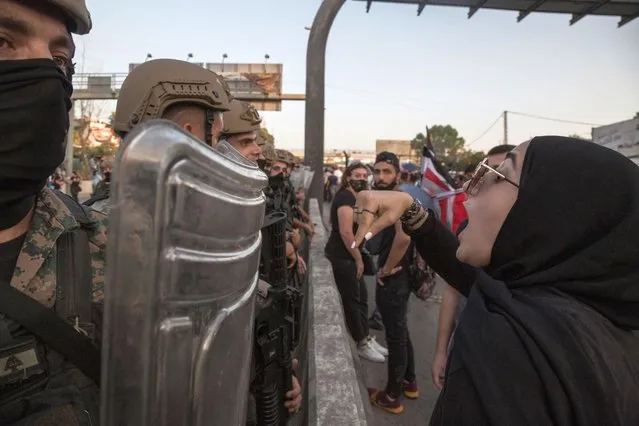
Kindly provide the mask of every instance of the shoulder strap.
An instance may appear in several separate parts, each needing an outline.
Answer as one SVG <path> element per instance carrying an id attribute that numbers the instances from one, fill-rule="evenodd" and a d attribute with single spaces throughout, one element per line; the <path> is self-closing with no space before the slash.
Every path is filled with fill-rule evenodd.
<path id="1" fill-rule="evenodd" d="M 91 267 L 89 240 L 89 233 L 96 225 L 90 216 L 88 207 L 83 206 L 68 195 L 57 192 L 58 196 L 66 205 L 80 225 L 80 229 L 63 233 L 56 242 L 56 289 L 55 311 L 63 320 L 75 322 L 81 327 L 92 323 L 92 315 L 93 277 Z"/>
<path id="2" fill-rule="evenodd" d="M 109 197 L 109 193 L 107 192 L 102 192 L 94 195 L 84 202 L 81 204 L 84 206 L 90 207 L 91 206 L 96 202 L 108 199 Z"/>
<path id="3" fill-rule="evenodd" d="M 92 344 L 90 340 L 78 332 L 69 324 L 61 318 L 53 311 L 16 289 L 6 282 L 1 282 L 0 287 L 0 312 L 17 322 L 32 334 L 39 338 L 42 342 L 61 354 L 66 358 L 97 384 L 100 385 L 100 350 Z"/>

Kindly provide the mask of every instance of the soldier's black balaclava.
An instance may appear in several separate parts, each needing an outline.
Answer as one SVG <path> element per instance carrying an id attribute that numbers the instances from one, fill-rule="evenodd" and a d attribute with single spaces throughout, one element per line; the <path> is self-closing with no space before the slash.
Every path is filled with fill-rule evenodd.
<path id="1" fill-rule="evenodd" d="M 278 173 L 277 175 L 273 176 L 269 176 L 269 186 L 274 189 L 283 187 L 285 183 L 285 177 L 283 173 Z"/>
<path id="2" fill-rule="evenodd" d="M 47 179 L 64 160 L 66 136 L 69 126 L 68 112 L 71 107 L 72 86 L 70 81 L 54 62 L 48 59 L 30 59 L 26 60 L 0 60 L 0 229 L 8 229 L 24 218 L 32 206 L 36 195 L 45 186 Z"/>

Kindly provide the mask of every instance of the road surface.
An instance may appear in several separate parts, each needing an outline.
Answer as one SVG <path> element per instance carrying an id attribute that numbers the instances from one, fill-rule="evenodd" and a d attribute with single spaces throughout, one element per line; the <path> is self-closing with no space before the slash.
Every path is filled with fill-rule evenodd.
<path id="1" fill-rule="evenodd" d="M 420 395 L 417 400 L 403 399 L 404 410 L 402 414 L 397 415 L 389 413 L 376 407 L 372 407 L 374 418 L 374 426 L 399 425 L 411 426 L 420 425 L 427 425 L 433 408 L 439 392 L 433 387 L 430 375 L 430 367 L 435 347 L 437 321 L 444 282 L 439 278 L 432 300 L 424 302 L 413 296 L 411 297 L 408 316 L 409 329 L 415 353 L 416 371 Z M 380 389 L 385 387 L 387 378 L 387 365 L 368 361 L 361 359 L 361 364 L 365 371 L 366 385 Z M 372 278 L 366 278 L 369 294 L 369 305 L 371 312 L 374 307 L 374 283 Z M 380 343 L 386 346 L 383 331 L 372 330 Z"/>

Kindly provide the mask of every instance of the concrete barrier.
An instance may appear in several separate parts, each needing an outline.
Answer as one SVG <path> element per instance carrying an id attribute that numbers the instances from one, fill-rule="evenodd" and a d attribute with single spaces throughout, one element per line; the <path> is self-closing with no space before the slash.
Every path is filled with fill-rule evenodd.
<path id="1" fill-rule="evenodd" d="M 329 233 L 322 225 L 323 221 L 320 213 L 318 201 L 313 198 L 309 204 L 311 218 L 316 224 L 316 233 L 310 245 L 310 269 L 311 273 L 307 298 L 308 318 L 308 350 L 307 354 L 308 376 L 304 403 L 308 425 L 324 426 L 328 425 L 335 426 L 372 425 L 370 405 L 354 343 L 346 329 L 341 300 L 334 281 L 331 265 L 324 255 L 324 249 Z"/>

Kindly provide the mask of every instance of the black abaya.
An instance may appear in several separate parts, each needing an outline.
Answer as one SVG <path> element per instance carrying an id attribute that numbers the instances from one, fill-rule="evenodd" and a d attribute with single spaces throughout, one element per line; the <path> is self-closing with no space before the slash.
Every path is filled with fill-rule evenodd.
<path id="1" fill-rule="evenodd" d="M 463 426 L 483 421 L 493 425 L 570 426 L 639 425 L 639 338 L 630 331 L 639 329 L 639 167 L 617 153 L 589 142 L 557 137 L 538 137 L 529 144 L 521 174 L 519 195 L 496 240 L 489 267 L 479 273 L 453 259 L 456 246 L 454 236 L 432 218 L 413 237 L 422 256 L 451 285 L 470 297 L 457 329 L 448 368 L 448 378 L 457 374 L 465 380 L 448 380 L 431 424 Z M 466 399 L 477 408 L 449 417 L 455 406 Z"/>

